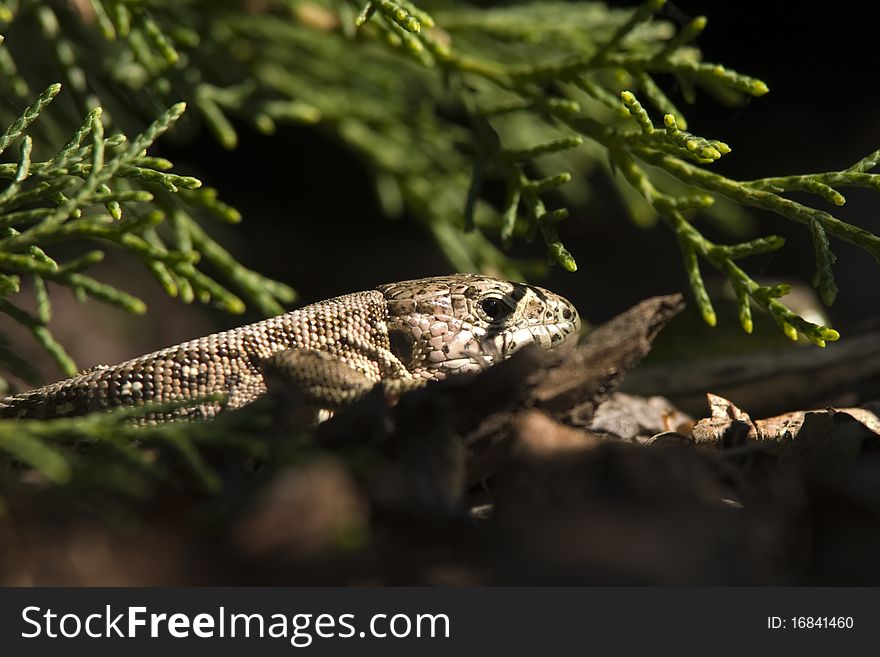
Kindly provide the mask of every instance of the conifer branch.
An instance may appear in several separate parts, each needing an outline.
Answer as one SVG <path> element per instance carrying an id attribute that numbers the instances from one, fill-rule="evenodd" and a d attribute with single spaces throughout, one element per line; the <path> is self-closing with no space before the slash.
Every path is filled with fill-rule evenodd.
<path id="1" fill-rule="evenodd" d="M 26 132 L 59 93 L 60 85 L 49 86 L 0 136 L 0 149 L 19 141 L 17 161 L 0 165 L 0 179 L 7 182 L 0 192 L 0 298 L 19 294 L 21 278 L 30 278 L 39 312 L 30 314 L 5 298 L 0 299 L 0 312 L 27 328 L 65 375 L 74 375 L 78 368 L 49 330 L 52 308 L 46 281 L 67 287 L 80 299 L 92 298 L 139 315 L 147 311 L 144 302 L 119 288 L 82 273 L 105 258 L 103 250 L 92 250 L 65 263 L 50 256 L 56 245 L 78 239 L 110 243 L 144 261 L 170 295 L 194 290 L 184 301 L 194 297 L 219 304 L 231 312 L 242 312 L 244 303 L 194 266 L 203 254 L 265 312 L 282 312 L 280 304 L 292 301 L 293 291 L 243 268 L 200 228 L 184 207 L 204 208 L 227 221 L 237 221 L 238 213 L 218 200 L 214 191 L 192 193 L 184 204 L 177 198 L 182 190 L 198 190 L 202 185 L 198 179 L 169 172 L 170 161 L 145 156 L 149 147 L 183 115 L 185 104 L 175 104 L 131 141 L 120 134 L 105 136 L 101 107 L 94 108 L 64 145 L 49 159 L 33 161 L 34 140 Z M 148 209 L 161 194 L 176 225 L 172 240 L 186 232 L 189 240 L 182 248 L 167 244 L 159 232 L 166 219 L 165 212 Z M 35 383 L 33 370 L 0 349 L 0 363 L 28 382 Z"/>

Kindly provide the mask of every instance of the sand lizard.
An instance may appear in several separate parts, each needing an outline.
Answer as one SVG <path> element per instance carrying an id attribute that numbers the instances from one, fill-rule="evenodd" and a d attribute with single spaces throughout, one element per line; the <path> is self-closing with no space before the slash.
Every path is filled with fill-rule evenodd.
<path id="1" fill-rule="evenodd" d="M 401 391 L 455 374 L 479 371 L 507 357 L 524 345 L 534 343 L 550 350 L 576 342 L 580 326 L 578 313 L 569 301 L 542 288 L 477 275 L 457 274 L 382 285 L 373 290 L 349 294 L 309 305 L 269 319 L 176 345 L 114 366 L 98 366 L 68 379 L 0 400 L 0 418 L 48 418 L 80 415 L 119 406 L 181 401 L 185 404 L 173 411 L 147 415 L 147 422 L 209 418 L 224 409 L 238 409 L 260 398 L 278 380 L 292 384 L 314 405 L 331 411 L 362 396 L 381 381 L 388 391 Z M 212 393 L 224 393 L 224 402 L 204 401 Z"/>

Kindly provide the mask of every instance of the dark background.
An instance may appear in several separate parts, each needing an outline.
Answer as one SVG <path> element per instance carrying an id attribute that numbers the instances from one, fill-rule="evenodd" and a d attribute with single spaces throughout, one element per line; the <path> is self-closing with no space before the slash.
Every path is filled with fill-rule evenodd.
<path id="1" fill-rule="evenodd" d="M 680 23 L 702 13 L 709 17 L 709 25 L 697 42 L 707 60 L 765 80 L 771 92 L 740 107 L 725 107 L 701 93 L 695 106 L 682 106 L 693 132 L 730 143 L 734 151 L 712 167 L 735 179 L 842 169 L 880 146 L 880 81 L 876 42 L 876 23 L 867 5 L 850 2 L 817 5 L 749 1 L 720 3 L 671 1 L 661 15 Z M 381 216 L 367 172 L 348 150 L 313 129 L 285 127 L 273 136 L 259 135 L 240 123 L 239 148 L 226 152 L 204 130 L 194 143 L 161 142 L 157 151 L 219 190 L 223 199 L 240 209 L 245 219 L 240 226 L 211 228 L 244 264 L 296 287 L 302 304 L 390 281 L 449 272 L 450 267 L 425 231 L 407 218 L 392 221 Z M 634 227 L 610 192 L 600 207 L 574 208 L 572 216 L 560 225 L 560 235 L 579 263 L 579 271 L 570 275 L 557 267 L 540 283 L 571 298 L 590 322 L 600 322 L 651 295 L 688 290 L 676 241 L 662 225 L 646 231 Z M 93 302 L 79 306 L 65 290 L 55 293 L 55 333 L 82 367 L 112 362 L 260 317 L 253 313 L 241 318 L 168 299 L 139 264 L 115 257 L 102 275 L 147 300 L 151 311 L 147 318 L 128 316 Z M 841 293 L 830 312 L 832 325 L 846 333 L 878 314 L 875 300 L 880 289 L 880 266 L 864 251 L 840 242 L 831 243 L 840 260 L 835 268 Z M 809 283 L 813 272 L 813 253 L 807 229 L 767 212 L 755 211 L 757 235 L 782 234 L 789 242 L 780 253 L 743 262 L 749 273 Z M 815 196 L 808 202 L 875 232 L 880 231 L 880 193 L 850 189 L 845 207 L 836 209 Z M 724 322 L 714 330 L 694 321 L 690 326 L 691 337 L 711 352 L 724 330 L 737 331 L 736 323 Z M 29 338 L 22 339 L 22 354 L 39 361 L 49 381 L 58 375 Z M 542 244 L 518 246 L 518 255 L 545 257 Z M 776 331 L 766 317 L 755 322 Z M 705 265 L 706 277 L 715 278 L 713 269 Z M 710 237 L 732 240 L 709 230 Z"/>

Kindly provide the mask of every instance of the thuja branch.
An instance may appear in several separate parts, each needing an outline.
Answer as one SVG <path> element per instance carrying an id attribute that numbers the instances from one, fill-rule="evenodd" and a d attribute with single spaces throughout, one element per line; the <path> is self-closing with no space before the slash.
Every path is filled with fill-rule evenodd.
<path id="1" fill-rule="evenodd" d="M 41 93 L 0 136 L 0 151 L 19 141 L 17 161 L 0 165 L 0 180 L 8 181 L 0 191 L 0 312 L 28 329 L 64 373 L 74 375 L 77 367 L 48 329 L 53 306 L 45 283 L 51 282 L 70 288 L 79 299 L 93 298 L 132 313 L 145 313 L 144 302 L 111 284 L 100 282 L 84 272 L 105 258 L 103 250 L 96 249 L 63 261 L 51 254 L 58 244 L 82 240 L 114 245 L 144 262 L 170 294 L 213 302 L 231 312 L 241 312 L 245 306 L 238 297 L 196 267 L 202 255 L 261 307 L 271 312 L 281 312 L 280 302 L 292 301 L 292 290 L 280 284 L 268 281 L 238 264 L 199 227 L 184 207 L 203 208 L 227 221 L 239 220 L 237 213 L 217 200 L 215 194 L 200 191 L 201 180 L 169 172 L 172 163 L 146 154 L 151 145 L 179 119 L 186 108 L 182 102 L 174 105 L 131 141 L 121 134 L 106 135 L 100 106 L 91 110 L 66 143 L 49 159 L 33 161 L 33 139 L 26 132 L 59 93 L 60 85 L 54 84 Z M 20 293 L 22 279 L 30 281 L 39 311 L 35 314 L 27 312 L 6 298 Z M 34 370 L 0 349 L 0 360 L 10 371 L 28 381 L 34 381 Z M 171 213 L 174 230 L 160 232 Z M 189 193 L 183 205 L 176 196 Z"/>
<path id="2" fill-rule="evenodd" d="M 628 133 L 608 133 L 608 146 L 613 159 L 628 182 L 648 200 L 677 235 L 684 255 L 690 283 L 705 320 L 711 324 L 715 324 L 715 314 L 705 289 L 696 259 L 697 254 L 718 268 L 730 281 L 737 295 L 741 324 L 747 332 L 751 332 L 752 323 L 748 302 L 749 297 L 768 311 L 789 338 L 796 339 L 799 332 L 820 346 L 839 337 L 835 330 L 807 322 L 778 301 L 790 288 L 786 286 L 761 286 L 748 276 L 734 261 L 743 257 L 777 250 L 784 244 L 781 238 L 773 237 L 727 246 L 717 245 L 704 238 L 683 216 L 681 209 L 708 204 L 712 198 L 676 197 L 657 190 L 636 158 L 657 166 L 698 189 L 719 193 L 742 204 L 766 209 L 810 227 L 816 253 L 817 270 L 814 282 L 825 302 L 832 303 L 837 291 L 831 267 L 836 259 L 830 249 L 828 234 L 860 246 L 880 260 L 880 239 L 868 231 L 843 221 L 824 211 L 784 198 L 779 194 L 792 190 L 812 191 L 841 205 L 846 198 L 830 185 L 880 188 L 880 175 L 864 172 L 869 167 L 876 166 L 876 156 L 868 156 L 845 171 L 738 182 L 689 163 L 669 153 L 669 149 L 681 149 L 675 133 L 651 142 Z M 647 118 L 647 114 L 631 93 L 625 92 L 620 96 L 644 134 L 654 137 L 657 131 Z M 697 137 L 693 151 L 703 154 L 706 147 Z M 664 133 L 670 131 L 668 119 Z"/>
<path id="3" fill-rule="evenodd" d="M 817 263 L 815 283 L 824 302 L 835 298 L 833 239 L 846 239 L 878 255 L 878 237 L 784 194 L 807 190 L 839 206 L 844 186 L 875 187 L 876 152 L 844 171 L 737 182 L 704 168 L 728 153 L 727 144 L 691 133 L 679 102 L 664 91 L 662 82 L 671 77 L 685 104 L 695 102 L 698 88 L 725 102 L 767 94 L 763 81 L 703 59 L 694 42 L 708 26 L 701 15 L 677 28 L 657 15 L 665 2 L 652 0 L 627 11 L 587 2 L 531 2 L 488 8 L 462 1 L 437 3 L 396 0 L 332 0 L 298 3 L 282 0 L 213 2 L 209 0 L 70 3 L 20 0 L 8 18 L 16 26 L 0 49 L 0 65 L 10 94 L 18 98 L 40 71 L 33 63 L 51 57 L 75 89 L 82 114 L 90 108 L 90 89 L 119 89 L 140 102 L 113 106 L 113 112 L 156 111 L 184 98 L 224 147 L 235 147 L 242 121 L 268 133 L 289 122 L 316 127 L 357 154 L 374 177 L 377 197 L 389 217 L 406 211 L 427 230 L 455 268 L 518 276 L 525 270 L 492 243 L 497 234 L 503 247 L 518 239 L 541 238 L 550 262 L 572 270 L 576 261 L 565 245 L 566 206 L 572 198 L 583 204 L 591 193 L 588 181 L 609 159 L 621 168 L 625 152 L 639 168 L 648 163 L 663 169 L 663 177 L 645 166 L 644 176 L 678 204 L 658 214 L 681 236 L 688 209 L 720 217 L 710 200 L 724 195 L 739 206 L 768 208 L 810 229 Z M 147 227 L 124 245 L 140 255 L 165 289 L 185 299 L 209 298 L 229 309 L 241 309 L 242 300 L 200 276 L 193 259 L 200 255 L 220 267 L 232 261 L 222 247 L 206 243 L 180 199 L 196 195 L 160 167 L 129 163 L 115 173 L 127 177 L 107 190 L 87 158 L 71 163 L 71 171 L 91 179 L 108 215 L 115 216 L 136 200 L 122 194 L 142 189 L 170 191 L 162 206 L 168 220 Z M 685 239 L 682 246 L 692 284 L 698 288 L 694 262 L 710 262 L 738 284 L 738 295 L 760 304 L 763 293 L 742 279 L 738 266 L 711 256 L 719 252 L 695 239 Z M 264 310 L 278 310 L 277 290 L 253 273 L 237 269 L 229 284 Z M 11 181 L 36 169 L 24 142 L 15 161 L 6 166 Z M 612 184 L 631 209 L 639 202 L 628 186 L 633 180 L 612 177 Z M 12 217 L 23 224 L 41 220 L 46 208 L 22 208 Z M 507 192 L 498 208 L 484 197 L 495 181 Z M 640 113 L 634 99 L 620 103 L 622 90 L 631 90 L 649 106 Z M 687 199 L 664 178 L 667 174 L 693 188 Z M 70 200 L 73 194 L 59 183 L 51 191 Z M 121 220 L 151 222 L 149 212 Z M 648 111 L 663 117 L 656 129 Z M 89 60 L 82 53 L 98 53 L 101 58 Z"/>
<path id="4" fill-rule="evenodd" d="M 732 180 L 703 168 L 732 150 L 722 141 L 706 139 L 687 131 L 684 118 L 653 80 L 652 73 L 673 73 L 686 87 L 695 85 L 758 96 L 769 91 L 763 82 L 716 65 L 695 61 L 684 46 L 705 27 L 705 19 L 695 19 L 654 53 L 628 52 L 623 43 L 664 3 L 651 0 L 632 12 L 629 18 L 591 52 L 554 61 L 515 67 L 500 66 L 482 72 L 486 78 L 518 98 L 482 111 L 485 116 L 497 116 L 513 112 L 534 113 L 552 124 L 562 124 L 603 146 L 626 179 L 649 202 L 678 237 L 692 289 L 706 322 L 714 325 L 716 317 L 700 273 L 699 260 L 707 261 L 728 278 L 736 292 L 743 329 L 752 330 L 751 301 L 768 311 L 789 338 L 796 339 L 799 332 L 820 346 L 838 337 L 837 331 L 805 321 L 777 300 L 788 292 L 788 286 L 762 286 L 749 277 L 734 260 L 783 247 L 783 239 L 772 237 L 734 245 L 717 245 L 704 238 L 684 216 L 684 210 L 711 208 L 716 193 L 741 205 L 767 209 L 810 228 L 817 266 L 814 282 L 824 303 L 833 303 L 837 293 L 832 267 L 836 259 L 830 248 L 830 236 L 862 246 L 880 260 L 880 236 L 842 220 L 830 213 L 781 196 L 788 191 L 809 191 L 839 206 L 846 200 L 838 188 L 852 186 L 880 190 L 880 176 L 869 173 L 879 160 L 876 151 L 844 171 L 740 181 Z M 639 129 L 627 130 L 593 117 L 579 100 L 580 90 L 613 110 L 613 98 L 591 76 L 605 67 L 626 71 L 655 106 L 664 112 L 663 126 L 656 129 L 647 112 L 628 90 L 620 95 L 624 107 Z M 525 176 L 515 169 L 511 176 L 508 166 L 507 197 L 502 215 L 502 237 L 509 239 L 517 220 L 516 208 L 526 199 Z M 698 191 L 685 196 L 659 192 L 640 162 L 655 165 Z M 573 261 L 554 230 L 545 240 L 551 253 L 563 253 L 565 258 L 551 257 L 570 269 Z M 460 73 L 482 73 L 453 55 L 437 62 Z M 549 217 L 543 202 L 537 206 L 539 213 L 527 206 L 525 219 L 532 233 L 539 224 L 535 217 Z M 548 99 L 534 83 L 551 84 L 559 97 Z M 564 172 L 544 179 L 554 187 L 572 178 Z M 496 152 L 504 152 L 503 138 L 496 135 Z M 567 216 L 563 209 L 556 209 L 557 217 Z"/>
<path id="5" fill-rule="evenodd" d="M 257 411 L 230 415 L 215 423 L 167 423 L 156 426 L 145 426 L 141 421 L 151 413 L 165 413 L 181 407 L 182 401 L 149 404 L 134 408 L 123 408 L 76 418 L 49 420 L 0 420 L 0 476 L 8 468 L 10 459 L 19 469 L 23 466 L 35 471 L 50 483 L 76 489 L 109 492 L 129 498 L 144 498 L 162 487 L 178 487 L 184 482 L 192 482 L 194 488 L 203 493 L 217 493 L 223 481 L 205 457 L 208 452 L 221 448 L 242 458 L 266 458 L 271 442 L 264 437 L 266 418 Z"/>

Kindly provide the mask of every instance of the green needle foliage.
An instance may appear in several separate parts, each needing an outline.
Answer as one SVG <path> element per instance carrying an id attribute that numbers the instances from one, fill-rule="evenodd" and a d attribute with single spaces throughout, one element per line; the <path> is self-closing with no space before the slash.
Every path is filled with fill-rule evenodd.
<path id="1" fill-rule="evenodd" d="M 103 255 L 95 250 L 71 261 L 59 262 L 47 254 L 52 244 L 72 239 L 106 242 L 143 261 L 170 295 L 213 302 L 235 312 L 244 304 L 225 284 L 269 314 L 293 298 L 292 290 L 239 266 L 196 220 L 198 214 L 236 222 L 239 215 L 194 179 L 169 173 L 170 162 L 146 155 L 147 146 L 177 120 L 179 134 L 204 125 L 225 148 L 236 148 L 242 122 L 270 134 L 285 124 L 309 125 L 348 147 L 371 173 L 378 197 L 388 217 L 408 213 L 433 237 L 454 268 L 517 278 L 536 271 L 535 263 L 512 260 L 503 250 L 519 240 L 541 240 L 549 262 L 574 272 L 576 259 L 565 245 L 566 224 L 589 199 L 591 177 L 606 176 L 637 224 L 647 227 L 658 221 L 675 233 L 696 302 L 709 325 L 717 320 L 701 272 L 708 263 L 730 281 L 737 295 L 741 327 L 751 332 L 753 306 L 764 308 L 790 338 L 805 336 L 819 346 L 839 336 L 835 330 L 808 322 L 783 305 L 788 285 L 761 286 L 740 266 L 743 259 L 783 248 L 783 238 L 770 236 L 724 245 L 708 240 L 698 228 L 697 218 L 744 223 L 742 208 L 765 208 L 810 230 L 817 264 L 814 282 L 825 304 L 835 299 L 833 239 L 854 243 L 880 258 L 880 238 L 825 211 L 788 198 L 788 192 L 809 192 L 839 207 L 846 201 L 840 190 L 852 186 L 880 190 L 879 150 L 843 171 L 739 181 L 712 172 L 712 164 L 732 150 L 726 143 L 690 133 L 684 111 L 662 88 L 672 80 L 686 105 L 695 102 L 698 88 L 725 104 L 768 93 L 764 82 L 703 60 L 693 41 L 708 26 L 702 16 L 679 28 L 656 16 L 664 0 L 651 0 L 634 9 L 616 9 L 599 2 L 522 2 L 491 8 L 461 0 L 413 2 L 386 0 L 0 0 L 0 95 L 28 109 L 19 114 L 0 104 L 0 125 L 9 125 L 0 145 L 18 149 L 0 168 L 0 265 L 0 310 L 25 325 L 68 373 L 74 367 L 48 331 L 47 280 L 139 313 L 141 302 L 82 273 Z M 18 291 L 22 276 L 32 278 L 39 313 L 28 314 L 5 299 Z M 11 370 L 24 376 L 28 367 L 0 344 L 0 357 Z M 199 257 L 225 276 L 223 285 L 205 275 L 195 264 Z M 42 470 L 41 457 L 28 458 L 19 450 L 16 457 Z M 50 105 L 58 90 L 55 79 L 65 84 L 65 93 Z M 182 100 L 192 109 L 181 118 Z"/>
<path id="2" fill-rule="evenodd" d="M 663 90 L 657 76 L 674 78 L 685 102 L 692 103 L 699 87 L 725 103 L 768 93 L 765 83 L 703 60 L 692 42 L 707 26 L 706 17 L 697 17 L 679 29 L 655 16 L 665 2 L 650 0 L 633 10 L 612 9 L 601 3 L 532 2 L 487 9 L 464 2 L 269 0 L 256 4 L 242 0 L 94 0 L 90 2 L 9 0 L 0 4 L 7 40 L 0 51 L 5 93 L 26 99 L 49 58 L 72 92 L 68 103 L 46 122 L 50 135 L 77 109 L 83 116 L 100 103 L 106 119 L 126 125 L 184 99 L 224 147 L 235 148 L 239 138 L 233 119 L 249 122 L 265 133 L 284 123 L 310 124 L 348 145 L 367 165 L 386 213 L 392 217 L 406 210 L 427 229 L 456 269 L 520 277 L 531 265 L 508 258 L 501 249 L 518 239 L 541 239 L 550 262 L 573 272 L 577 262 L 564 244 L 565 200 L 578 202 L 588 196 L 590 175 L 609 175 L 637 223 L 648 224 L 659 218 L 677 234 L 693 291 L 706 321 L 713 324 L 715 316 L 699 267 L 708 262 L 730 279 L 739 298 L 742 327 L 751 330 L 751 303 L 764 307 L 791 338 L 800 333 L 819 345 L 838 336 L 834 331 L 802 321 L 777 299 L 786 289 L 759 286 L 733 261 L 783 246 L 779 238 L 729 245 L 710 244 L 693 226 L 694 212 L 720 218 L 737 206 L 763 207 L 810 228 L 818 267 L 814 282 L 826 304 L 836 296 L 830 238 L 847 239 L 877 254 L 877 237 L 826 212 L 785 198 L 785 192 L 806 190 L 841 205 L 841 186 L 878 187 L 872 156 L 842 172 L 738 182 L 710 172 L 711 163 L 730 152 L 727 144 L 688 133 L 685 114 Z M 264 311 L 275 310 L 290 292 L 236 267 L 228 254 L 196 228 L 180 243 L 232 272 L 232 281 Z M 165 287 L 187 299 L 194 295 L 188 278 L 166 262 L 150 266 Z M 154 199 L 175 223 L 185 222 L 180 198 L 206 201 L 207 196 L 189 192 Z M 484 190 L 498 181 L 507 189 L 503 199 L 487 201 Z M 659 128 L 636 96 L 663 117 Z M 215 288 L 206 292 L 231 308 L 235 305 Z M 163 184 L 155 173 L 140 172 L 140 181 Z"/>
<path id="3" fill-rule="evenodd" d="M 56 244 L 72 241 L 113 245 L 144 262 L 171 295 L 214 302 L 230 312 L 242 312 L 245 306 L 239 298 L 195 267 L 201 256 L 223 268 L 228 277 L 245 289 L 261 286 L 262 277 L 241 267 L 200 228 L 181 205 L 209 207 L 237 221 L 237 213 L 218 204 L 213 192 L 203 193 L 198 179 L 169 172 L 170 161 L 146 155 L 147 149 L 183 115 L 185 104 L 175 104 L 131 141 L 121 134 L 105 135 L 101 106 L 93 108 L 67 142 L 46 160 L 33 160 L 34 141 L 26 132 L 59 93 L 62 85 L 52 84 L 0 136 L 0 154 L 16 141 L 20 142 L 15 163 L 0 164 L 0 178 L 9 182 L 0 192 L 0 312 L 26 327 L 68 377 L 76 374 L 77 367 L 48 329 L 53 312 L 46 282 L 67 286 L 81 299 L 93 298 L 139 315 L 147 311 L 143 301 L 114 286 L 99 281 L 84 272 L 104 258 L 104 251 L 96 248 L 63 263 L 49 254 Z M 277 283 L 251 296 L 269 312 L 281 307 L 275 300 L 292 301 L 292 292 Z M 26 312 L 7 298 L 20 292 L 23 277 L 30 279 L 36 298 L 37 314 Z M 32 382 L 37 378 L 31 367 L 6 349 L 1 349 L 0 361 L 19 377 Z M 160 231 L 167 222 L 169 239 L 167 243 Z"/>
<path id="4" fill-rule="evenodd" d="M 222 484 L 216 463 L 209 463 L 209 457 L 224 454 L 240 462 L 246 459 L 265 459 L 273 448 L 272 442 L 266 438 L 268 414 L 256 407 L 243 414 L 231 414 L 214 423 L 168 423 L 157 426 L 140 426 L 132 422 L 147 412 L 168 412 L 181 403 L 158 403 L 134 409 L 119 409 L 106 413 L 77 418 L 46 421 L 32 420 L 0 421 L 0 484 L 4 483 L 6 472 L 28 468 L 40 485 L 68 486 L 77 491 L 98 490 L 133 499 L 142 499 L 178 481 L 193 482 L 192 488 L 201 493 L 218 493 Z M 0 496 L 0 518 L 3 505 Z"/>

